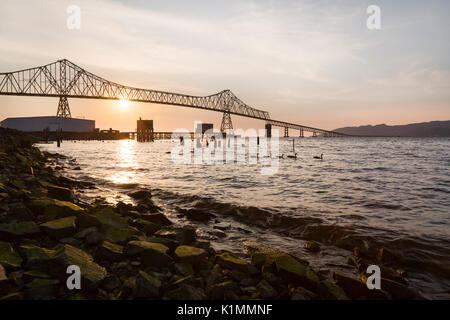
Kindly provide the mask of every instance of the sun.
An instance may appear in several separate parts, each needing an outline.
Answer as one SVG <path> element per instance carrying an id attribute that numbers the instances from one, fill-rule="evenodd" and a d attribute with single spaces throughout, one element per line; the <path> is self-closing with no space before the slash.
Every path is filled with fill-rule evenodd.
<path id="1" fill-rule="evenodd" d="M 120 99 L 119 101 L 119 105 L 121 108 L 125 108 L 129 107 L 130 103 L 131 102 L 125 99 Z"/>

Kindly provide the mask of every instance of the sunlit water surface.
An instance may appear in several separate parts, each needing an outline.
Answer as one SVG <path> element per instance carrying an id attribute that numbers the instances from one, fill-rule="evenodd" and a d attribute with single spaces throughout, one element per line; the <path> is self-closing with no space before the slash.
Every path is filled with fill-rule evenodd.
<path id="1" fill-rule="evenodd" d="M 450 138 L 296 138 L 295 145 L 298 159 L 285 158 L 278 161 L 278 172 L 273 175 L 261 175 L 261 164 L 224 163 L 204 164 L 174 164 L 169 152 L 179 141 L 160 140 L 153 143 L 138 143 L 130 140 L 116 141 L 63 142 L 61 148 L 56 148 L 56 144 L 38 144 L 41 150 L 60 153 L 76 159 L 76 164 L 65 162 L 65 174 L 83 180 L 95 181 L 98 189 L 84 191 L 85 196 L 103 196 L 108 202 L 129 201 L 126 190 L 145 185 L 153 190 L 155 202 L 165 207 L 167 214 L 179 223 L 192 223 L 177 215 L 177 208 L 204 208 L 216 215 L 216 220 L 206 224 L 195 224 L 201 237 L 212 240 L 216 248 L 243 252 L 243 241 L 254 240 L 264 242 L 300 256 L 306 256 L 313 266 L 348 269 L 345 260 L 352 255 L 350 251 L 339 249 L 331 245 L 336 239 L 347 234 L 369 241 L 370 245 L 385 246 L 402 256 L 403 269 L 408 271 L 410 282 L 427 298 L 450 298 Z M 311 255 L 303 249 L 303 241 L 310 238 L 321 241 L 323 248 L 322 253 Z M 280 150 L 285 156 L 292 154 L 292 139 L 280 139 Z M 227 222 L 233 226 L 223 234 L 213 227 L 215 222 Z M 323 160 L 312 159 L 321 153 L 325 154 Z M 319 236 L 310 230 L 319 225 Z M 72 170 L 79 165 L 82 170 Z"/>

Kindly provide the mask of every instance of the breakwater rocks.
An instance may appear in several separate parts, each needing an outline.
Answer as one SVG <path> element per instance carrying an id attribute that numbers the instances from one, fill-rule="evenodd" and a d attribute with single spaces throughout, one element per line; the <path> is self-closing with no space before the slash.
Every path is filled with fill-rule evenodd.
<path id="1" fill-rule="evenodd" d="M 382 270 L 383 278 L 381 282 L 382 290 L 369 290 L 365 284 L 363 275 L 359 278 L 337 272 L 325 275 L 310 268 L 308 262 L 257 243 L 245 243 L 250 261 L 244 260 L 229 252 L 215 252 L 208 241 L 197 239 L 195 228 L 187 226 L 175 226 L 152 201 L 150 190 L 137 190 L 128 194 L 135 204 L 118 203 L 114 206 L 96 203 L 92 204 L 79 200 L 74 190 L 83 187 L 83 183 L 66 178 L 55 173 L 47 164 L 50 154 L 43 153 L 31 145 L 33 141 L 16 132 L 1 129 L 0 137 L 0 299 L 180 299 L 184 300 L 217 299 L 239 300 L 244 299 L 338 299 L 410 299 L 415 297 L 404 279 L 404 275 L 386 268 Z M 79 266 L 81 273 L 81 289 L 69 289 L 67 283 L 71 274 L 68 266 Z M 354 266 L 363 272 L 368 262 L 356 248 Z M 316 243 L 311 243 L 308 248 L 314 252 L 321 250 Z"/>

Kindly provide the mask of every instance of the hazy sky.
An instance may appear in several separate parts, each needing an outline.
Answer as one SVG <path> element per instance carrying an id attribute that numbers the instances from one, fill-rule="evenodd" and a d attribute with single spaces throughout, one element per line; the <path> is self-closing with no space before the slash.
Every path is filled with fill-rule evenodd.
<path id="1" fill-rule="evenodd" d="M 0 73 L 46 64 L 61 58 L 66 58 L 98 75 L 122 84 L 199 95 L 211 94 L 229 88 L 247 104 L 270 112 L 272 118 L 328 129 L 351 125 L 388 123 L 395 124 L 450 119 L 450 40 L 449 1 L 385 1 L 379 0 L 317 1 L 264 1 L 114 1 L 108 0 L 36 1 L 2 0 L 0 4 Z M 97 128 L 134 129 L 136 118 L 155 119 L 156 130 L 192 129 L 194 120 L 210 121 L 220 126 L 221 114 L 186 108 L 132 102 L 126 109 L 114 101 L 69 99 L 72 115 L 96 120 Z M 0 96 L 0 120 L 7 117 L 55 114 L 58 100 L 54 98 L 32 98 Z M 367 7 L 373 4 L 381 7 L 381 30 L 367 30 Z M 81 7 L 81 30 L 68 30 L 66 8 L 73 4 Z M 263 122 L 233 117 L 234 127 L 263 127 Z"/>

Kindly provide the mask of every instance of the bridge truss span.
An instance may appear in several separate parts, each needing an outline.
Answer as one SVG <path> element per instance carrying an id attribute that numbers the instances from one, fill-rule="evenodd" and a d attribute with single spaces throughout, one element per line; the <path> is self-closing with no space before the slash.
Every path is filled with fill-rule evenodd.
<path id="1" fill-rule="evenodd" d="M 223 126 L 232 126 L 230 115 L 232 114 L 271 122 L 275 126 L 282 122 L 271 120 L 268 112 L 251 107 L 242 101 L 229 90 L 224 90 L 208 96 L 196 96 L 149 89 L 145 89 L 122 85 L 102 78 L 78 66 L 67 59 L 63 59 L 46 65 L 17 71 L 0 73 L 0 95 L 59 97 L 57 116 L 62 117 L 72 117 L 67 98 L 78 98 L 99 99 L 120 100 L 125 99 L 131 101 L 181 106 L 220 112 L 224 114 Z M 299 126 L 306 130 L 310 127 Z M 318 132 L 326 130 L 314 129 Z M 295 127 L 300 125 L 289 124 Z"/>
<path id="2" fill-rule="evenodd" d="M 65 59 L 44 66 L 6 73 L 0 73 L 0 95 L 40 96 L 70 98 L 89 98 L 119 100 L 124 99 L 131 101 L 173 105 L 203 109 L 239 115 L 259 119 L 270 119 L 268 112 L 253 108 L 244 103 L 229 90 L 225 90 L 209 96 L 195 96 L 126 86 L 107 80 L 89 72 Z M 58 116 L 70 117 L 70 113 L 58 108 Z"/>

